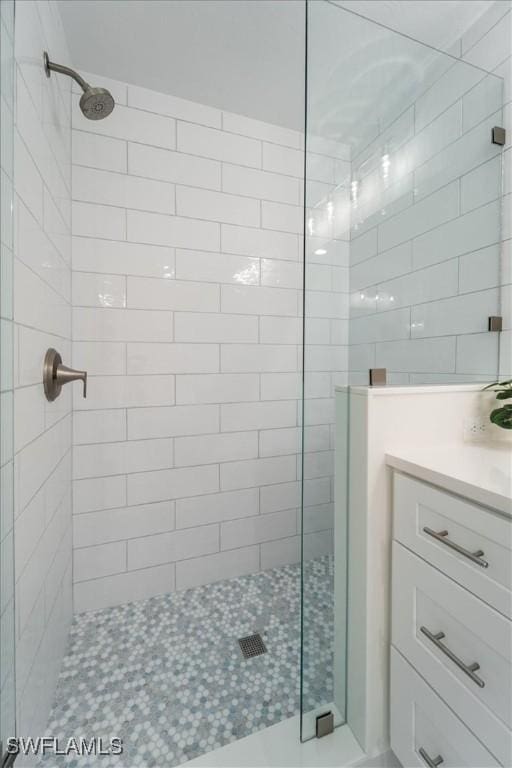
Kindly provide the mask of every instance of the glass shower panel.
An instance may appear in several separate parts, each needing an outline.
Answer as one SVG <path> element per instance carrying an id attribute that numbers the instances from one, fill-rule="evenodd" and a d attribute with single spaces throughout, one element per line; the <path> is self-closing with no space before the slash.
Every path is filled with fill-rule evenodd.
<path id="1" fill-rule="evenodd" d="M 426 64 L 426 81 L 402 103 L 368 144 L 357 147 L 352 156 L 352 184 L 358 195 L 353 205 L 351 227 L 349 370 L 351 383 L 368 383 L 368 368 L 386 368 L 388 384 L 454 383 L 495 379 L 498 368 L 499 335 L 488 331 L 488 317 L 500 314 L 500 246 L 502 146 L 492 142 L 492 128 L 501 125 L 502 80 L 457 60 L 436 57 Z"/>
<path id="2" fill-rule="evenodd" d="M 13 330 L 12 325 L 13 295 L 12 274 L 13 252 L 13 143 L 14 121 L 14 0 L 0 0 L 0 134 L 1 138 L 0 161 L 1 188 L 0 195 L 0 373 L 0 761 L 2 765 L 8 737 L 15 736 L 14 620 L 13 501 Z"/>
<path id="3" fill-rule="evenodd" d="M 369 368 L 387 368 L 388 383 L 405 384 L 494 380 L 498 369 L 498 334 L 488 332 L 488 317 L 500 314 L 500 224 L 502 147 L 492 142 L 492 128 L 502 124 L 502 79 L 327 1 L 308 3 L 305 222 L 304 402 L 303 407 L 304 453 L 302 514 L 303 624 L 302 738 L 314 736 L 317 716 L 332 711 L 335 726 L 346 719 L 347 535 L 347 412 L 341 395 L 334 414 L 336 388 L 369 383 Z"/>

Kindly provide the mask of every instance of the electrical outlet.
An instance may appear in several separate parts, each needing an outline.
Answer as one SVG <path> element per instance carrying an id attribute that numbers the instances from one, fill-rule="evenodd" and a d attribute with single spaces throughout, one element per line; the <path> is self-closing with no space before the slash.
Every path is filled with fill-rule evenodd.
<path id="1" fill-rule="evenodd" d="M 489 423 L 478 415 L 466 417 L 464 421 L 464 441 L 481 441 L 489 438 Z"/>

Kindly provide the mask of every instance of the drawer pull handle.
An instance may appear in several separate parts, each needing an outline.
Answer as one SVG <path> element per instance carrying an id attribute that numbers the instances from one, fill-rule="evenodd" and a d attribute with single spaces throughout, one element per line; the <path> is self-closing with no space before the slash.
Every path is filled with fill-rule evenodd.
<path id="1" fill-rule="evenodd" d="M 419 749 L 419 753 L 421 757 L 429 768 L 436 768 L 444 762 L 444 759 L 439 754 L 436 758 L 432 759 L 428 754 L 424 748 L 420 747 Z"/>
<path id="2" fill-rule="evenodd" d="M 481 688 L 485 688 L 485 682 L 474 673 L 480 669 L 480 665 L 475 662 L 469 665 L 466 664 L 457 656 L 443 643 L 441 641 L 446 635 L 442 632 L 438 632 L 437 634 L 433 634 L 429 629 L 424 626 L 420 626 L 420 631 L 444 654 L 458 667 L 476 684 Z"/>
<path id="3" fill-rule="evenodd" d="M 480 566 L 480 567 L 487 568 L 490 564 L 485 560 L 481 559 L 484 554 L 483 550 L 478 550 L 474 552 L 471 552 L 447 538 L 448 536 L 448 531 L 444 530 L 437 532 L 425 526 L 422 531 L 434 538 L 441 543 L 452 549 Z"/>

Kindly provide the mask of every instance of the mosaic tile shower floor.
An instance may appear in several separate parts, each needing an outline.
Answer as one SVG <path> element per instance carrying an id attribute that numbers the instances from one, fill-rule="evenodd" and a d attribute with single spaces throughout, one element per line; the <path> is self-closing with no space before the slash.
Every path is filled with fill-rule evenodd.
<path id="1" fill-rule="evenodd" d="M 299 713 L 300 663 L 300 566 L 291 565 L 95 612 L 75 616 L 47 732 L 62 741 L 82 737 L 122 738 L 124 748 L 123 755 L 102 757 L 58 757 L 47 754 L 38 764 L 46 768 L 50 765 L 82 766 L 95 765 L 135 768 L 175 766 Z M 306 583 L 305 693 L 308 709 L 332 700 L 333 558 L 326 556 L 309 562 Z M 237 639 L 259 631 L 267 648 L 267 654 L 244 660 Z"/>

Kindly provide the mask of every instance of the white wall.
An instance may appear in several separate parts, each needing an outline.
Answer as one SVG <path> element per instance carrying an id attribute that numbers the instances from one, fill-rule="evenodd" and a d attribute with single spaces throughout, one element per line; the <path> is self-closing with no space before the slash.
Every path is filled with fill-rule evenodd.
<path id="1" fill-rule="evenodd" d="M 453 52 L 464 61 L 497 73 L 492 76 L 461 63 L 439 57 L 433 64 L 443 72 L 412 104 L 405 104 L 396 119 L 368 144 L 354 150 L 352 174 L 359 187 L 358 210 L 352 211 L 350 360 L 351 382 L 366 382 L 369 367 L 387 367 L 391 383 L 413 383 L 492 379 L 498 371 L 499 334 L 487 333 L 487 316 L 500 314 L 501 250 L 500 238 L 502 149 L 491 143 L 491 127 L 510 123 L 508 107 L 502 115 L 502 104 L 510 101 L 502 81 L 510 54 L 510 3 L 499 3 L 466 33 Z M 504 238 L 509 237 L 507 215 L 503 224 Z M 503 210 L 508 213 L 511 198 L 505 198 Z M 383 156 L 389 164 L 386 177 L 383 167 Z M 511 338 L 504 335 L 501 342 L 509 346 Z M 510 149 L 505 154 L 509 166 Z"/>
<path id="2" fill-rule="evenodd" d="M 299 560 L 298 511 L 299 504 L 302 288 L 302 195 L 303 155 L 299 133 L 126 84 L 108 81 L 117 103 L 113 114 L 103 121 L 88 122 L 75 107 L 73 114 L 73 245 L 74 365 L 90 371 L 88 399 L 75 392 L 74 439 L 74 557 L 75 611 L 132 600 Z M 332 458 L 330 429 L 333 420 L 330 365 L 324 353 L 314 397 L 323 401 L 307 436 L 318 459 L 308 464 L 310 495 L 322 486 L 320 502 L 331 503 Z M 329 318 L 336 310 L 336 277 L 330 262 L 316 266 L 318 317 Z M 333 505 L 310 521 L 308 531 L 318 553 L 330 548 Z M 319 184 L 333 184 L 335 159 L 317 154 Z M 91 82 L 104 83 L 104 79 L 89 75 Z"/>
<path id="3" fill-rule="evenodd" d="M 0 637 L 1 659 L 0 686 L 0 738 L 3 744 L 14 731 L 15 707 L 14 616 L 14 571 L 13 562 L 14 538 L 13 479 L 14 475 L 13 436 L 13 285 L 12 276 L 13 254 L 13 227 L 12 204 L 14 192 L 13 166 L 14 112 L 14 1 L 2 2 L 0 8 L 0 82 L 1 86 L 0 103 L 0 175 L 1 179 L 0 196 L 0 407 L 0 551 L 1 568 L 0 589 Z"/>
<path id="4" fill-rule="evenodd" d="M 42 53 L 46 48 L 56 60 L 69 61 L 69 56 L 55 3 L 27 0 L 16 4 L 15 41 L 16 64 L 15 205 L 14 313 L 15 331 L 15 426 L 15 528 L 17 729 L 20 735 L 36 735 L 44 732 L 72 614 L 71 597 L 71 390 L 67 387 L 57 401 L 49 404 L 43 396 L 42 365 L 47 346 L 55 346 L 67 362 L 71 359 L 70 137 L 70 80 L 56 77 L 47 80 L 42 65 Z"/>
<path id="5" fill-rule="evenodd" d="M 348 368 L 349 260 L 350 227 L 347 215 L 350 178 L 350 147 L 309 132 L 307 139 L 306 232 L 305 252 L 306 273 L 304 375 L 304 418 L 305 430 L 304 453 L 304 509 L 303 516 L 304 548 L 303 553 L 307 560 L 333 550 L 334 504 L 334 386 L 347 383 Z M 320 153 L 331 155 L 334 161 L 327 164 Z M 309 110 L 308 117 L 314 116 L 316 111 L 313 105 Z"/>

